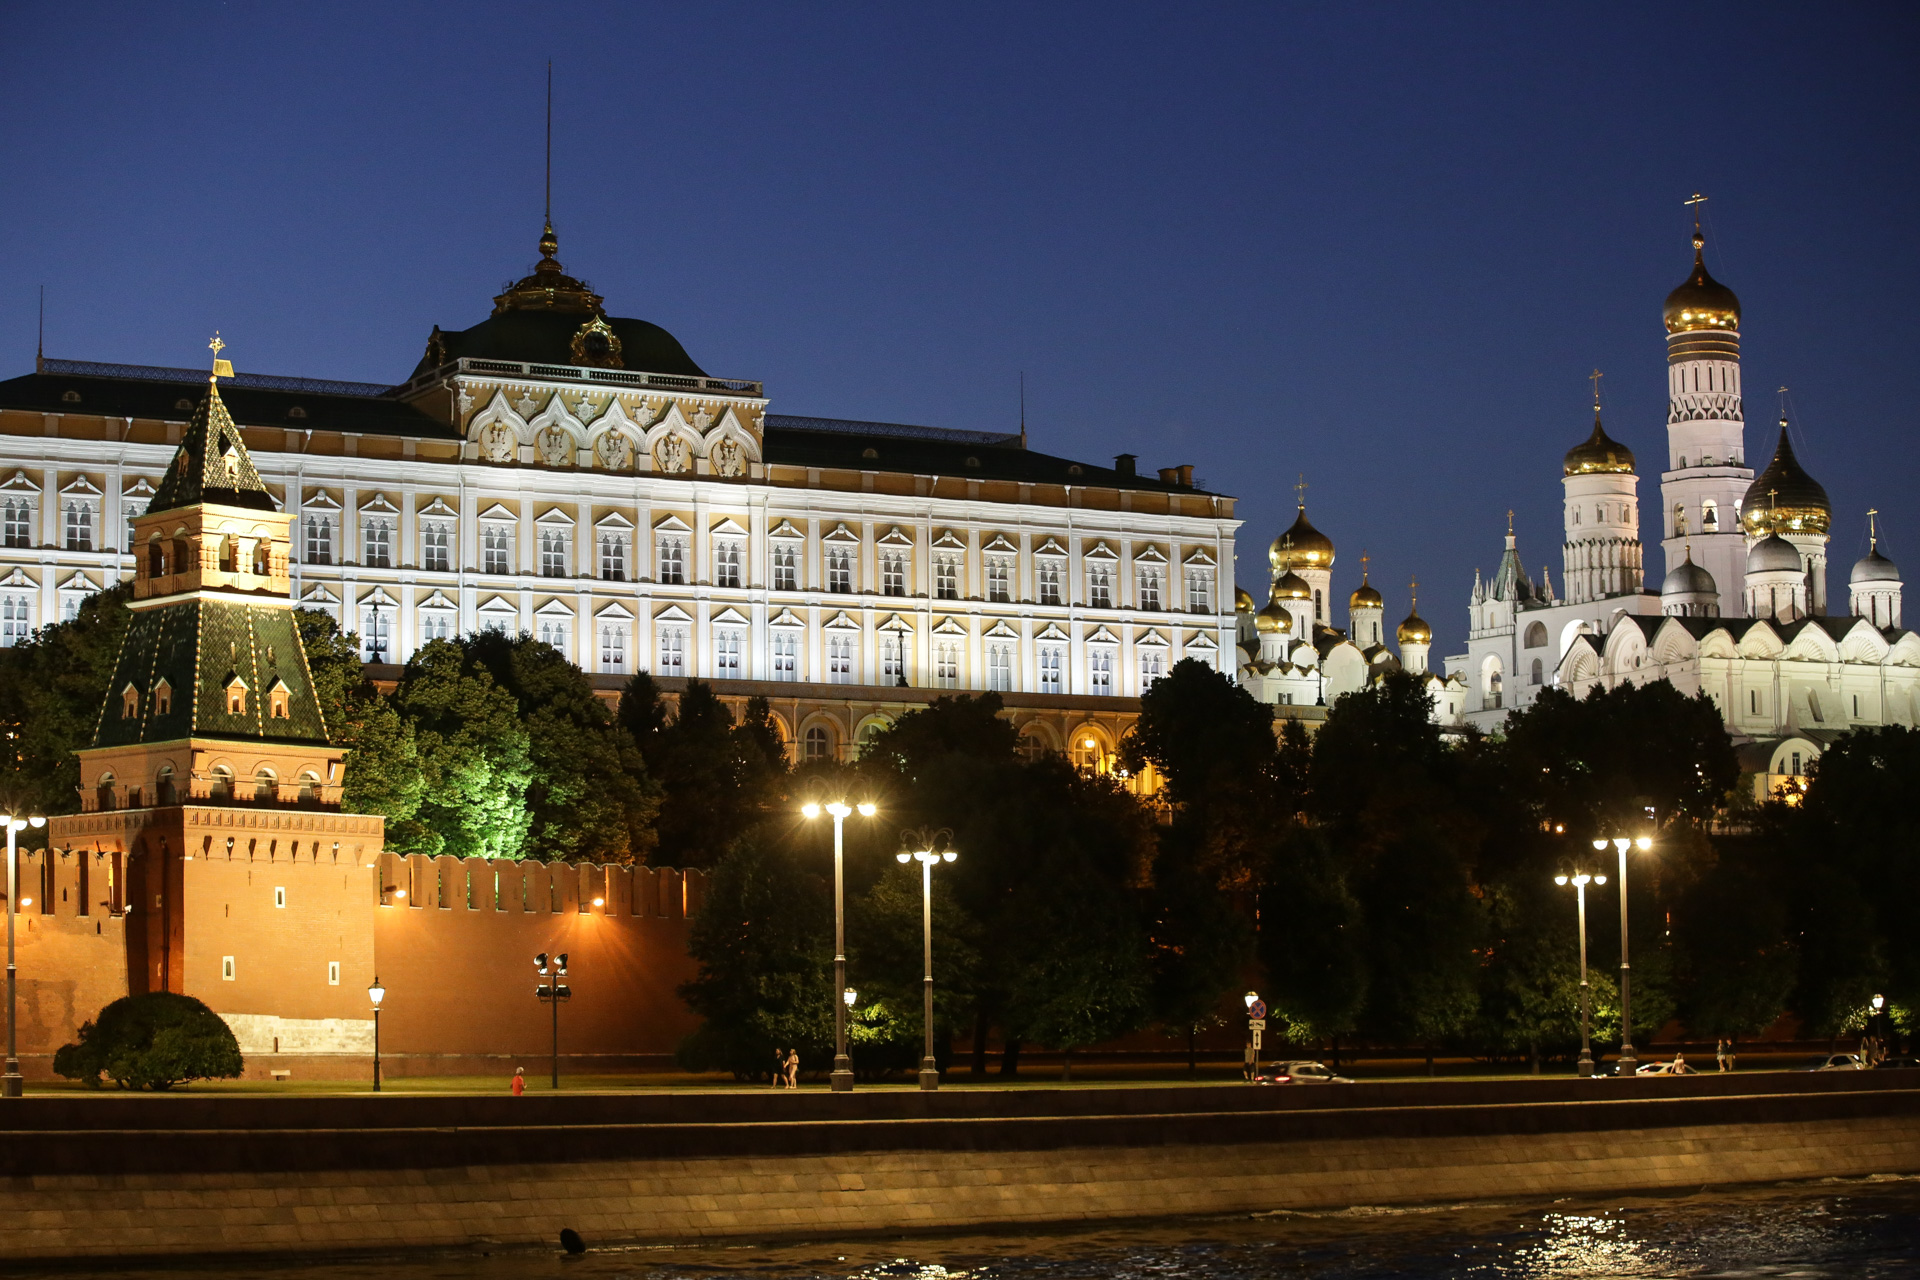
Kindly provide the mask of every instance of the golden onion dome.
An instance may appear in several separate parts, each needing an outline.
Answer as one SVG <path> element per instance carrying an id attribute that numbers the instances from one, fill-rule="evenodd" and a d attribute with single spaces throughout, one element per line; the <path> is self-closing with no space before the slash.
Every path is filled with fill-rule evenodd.
<path id="1" fill-rule="evenodd" d="M 1665 327 L 1669 334 L 1702 330 L 1739 330 L 1740 304 L 1734 292 L 1711 277 L 1704 265 L 1703 256 L 1704 236 L 1696 229 L 1693 241 L 1696 252 L 1693 274 L 1669 294 L 1663 311 Z"/>
<path id="2" fill-rule="evenodd" d="M 1276 602 L 1282 600 L 1312 600 L 1312 588 L 1304 579 L 1292 571 L 1288 571 L 1274 582 L 1271 593 L 1271 599 Z"/>
<path id="3" fill-rule="evenodd" d="M 1432 639 L 1431 627 L 1417 614 L 1417 600 L 1407 618 L 1400 623 L 1396 630 L 1397 641 L 1403 645 L 1409 643 L 1430 644 Z"/>
<path id="4" fill-rule="evenodd" d="M 1602 426 L 1599 410 L 1596 406 L 1593 430 L 1589 438 L 1566 453 L 1563 462 L 1563 474 L 1567 476 L 1610 473 L 1634 473 L 1635 460 L 1631 450 L 1608 437 Z"/>
<path id="5" fill-rule="evenodd" d="M 1798 464 L 1789 439 L 1786 419 L 1782 417 L 1780 438 L 1773 460 L 1748 488 L 1741 505 L 1741 521 L 1749 535 L 1785 532 L 1825 534 L 1829 529 L 1831 514 L 1829 499 L 1823 487 Z"/>
<path id="6" fill-rule="evenodd" d="M 1251 614 L 1256 611 L 1254 598 L 1243 588 L 1236 586 L 1235 591 L 1235 612 Z"/>
<path id="7" fill-rule="evenodd" d="M 1309 522 L 1302 503 L 1294 524 L 1270 545 L 1269 563 L 1276 572 L 1303 569 L 1329 569 L 1335 561 L 1335 550 L 1333 542 Z"/>
<path id="8" fill-rule="evenodd" d="M 1288 633 L 1291 629 L 1291 620 L 1286 610 L 1276 601 L 1270 603 L 1255 614 L 1255 626 L 1260 633 Z"/>
<path id="9" fill-rule="evenodd" d="M 1361 609 L 1384 609 L 1384 601 L 1379 592 L 1371 587 L 1363 572 L 1363 582 L 1351 595 L 1349 601 L 1349 611 Z"/>

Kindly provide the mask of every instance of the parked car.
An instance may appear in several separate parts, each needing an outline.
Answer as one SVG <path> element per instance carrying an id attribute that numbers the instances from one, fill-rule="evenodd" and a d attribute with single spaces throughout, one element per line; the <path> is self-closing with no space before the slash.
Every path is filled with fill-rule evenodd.
<path id="1" fill-rule="evenodd" d="M 1301 1060 L 1271 1063 L 1265 1078 L 1267 1082 L 1281 1084 L 1318 1084 L 1353 1083 L 1350 1079 L 1336 1074 L 1321 1062 Z"/>
<path id="2" fill-rule="evenodd" d="M 1859 1070 L 1867 1068 L 1862 1059 L 1856 1054 L 1837 1053 L 1816 1060 L 1808 1070 L 1815 1071 Z"/>

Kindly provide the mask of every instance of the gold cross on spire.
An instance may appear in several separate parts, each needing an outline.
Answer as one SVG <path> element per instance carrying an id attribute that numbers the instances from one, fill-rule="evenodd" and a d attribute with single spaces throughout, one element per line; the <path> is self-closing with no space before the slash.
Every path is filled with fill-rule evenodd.
<path id="1" fill-rule="evenodd" d="M 1410 612 L 1417 612 L 1417 577 L 1410 580 Z"/>
<path id="2" fill-rule="evenodd" d="M 1778 388 L 1778 393 L 1780 397 L 1780 423 L 1784 428 L 1787 424 L 1788 418 L 1785 401 L 1785 397 L 1790 392 L 1787 386 L 1783 385 Z"/>
<path id="3" fill-rule="evenodd" d="M 1510 507 L 1506 513 L 1508 526 L 1507 531 L 1509 537 L 1513 532 L 1513 525 L 1514 511 Z"/>
<path id="4" fill-rule="evenodd" d="M 208 345 L 215 355 L 210 376 L 210 383 L 221 376 L 233 377 L 232 362 L 219 358 L 220 352 L 225 349 L 226 345 L 217 332 Z"/>
<path id="5" fill-rule="evenodd" d="M 1600 399 L 1598 390 L 1599 380 L 1605 375 L 1596 368 L 1590 375 L 1589 379 L 1592 384 L 1594 408 L 1597 416 L 1600 409 Z"/>
<path id="6" fill-rule="evenodd" d="M 1867 512 L 1870 524 L 1870 552 L 1877 548 L 1877 531 L 1876 518 L 1879 511 L 1870 508 Z"/>
<path id="7" fill-rule="evenodd" d="M 1309 486 L 1305 480 L 1303 472 L 1298 474 L 1298 479 L 1295 487 L 1299 509 L 1304 509 L 1304 494 Z"/>
<path id="8" fill-rule="evenodd" d="M 1684 206 L 1690 206 L 1694 209 L 1695 225 L 1696 232 L 1700 229 L 1700 217 L 1701 211 L 1700 206 L 1707 202 L 1708 198 L 1703 194 L 1696 192 L 1688 199 L 1682 202 Z"/>
<path id="9" fill-rule="evenodd" d="M 1367 569 L 1370 559 L 1369 555 L 1364 549 L 1360 558 L 1363 569 L 1363 583 L 1367 575 Z"/>

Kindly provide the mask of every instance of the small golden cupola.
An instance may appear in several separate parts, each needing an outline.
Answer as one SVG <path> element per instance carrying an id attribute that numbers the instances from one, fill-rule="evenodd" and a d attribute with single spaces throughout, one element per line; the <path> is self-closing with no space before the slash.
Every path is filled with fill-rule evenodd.
<path id="1" fill-rule="evenodd" d="M 1563 460 L 1563 475 L 1568 476 L 1595 474 L 1633 474 L 1635 469 L 1635 459 L 1632 451 L 1607 435 L 1602 426 L 1600 409 L 1596 402 L 1592 432 L 1588 439 L 1567 452 Z"/>
<path id="2" fill-rule="evenodd" d="M 1741 306 L 1733 291 L 1713 278 L 1704 265 L 1704 236 L 1697 224 L 1694 235 L 1695 261 L 1690 277 L 1668 295 L 1663 312 L 1665 327 L 1670 335 L 1704 330 L 1739 331 Z"/>
<path id="3" fill-rule="evenodd" d="M 1367 574 L 1363 571 L 1363 583 L 1351 593 L 1349 601 L 1349 610 L 1372 609 L 1384 609 L 1384 599 L 1378 591 L 1370 586 Z"/>

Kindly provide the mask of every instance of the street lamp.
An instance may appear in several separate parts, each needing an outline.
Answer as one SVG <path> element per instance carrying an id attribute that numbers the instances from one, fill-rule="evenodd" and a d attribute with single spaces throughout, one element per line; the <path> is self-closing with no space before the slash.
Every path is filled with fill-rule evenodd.
<path id="1" fill-rule="evenodd" d="M 1585 888 L 1588 883 L 1602 885 L 1606 883 L 1606 876 L 1578 873 L 1571 876 L 1557 875 L 1554 882 L 1562 887 L 1570 883 L 1577 889 L 1580 971 L 1580 1002 L 1582 1037 L 1582 1047 L 1577 1066 L 1579 1077 L 1592 1077 L 1594 1069 L 1590 1038 L 1590 992 L 1588 978 Z"/>
<path id="2" fill-rule="evenodd" d="M 1243 996 L 1248 1018 L 1248 1038 L 1244 1053 L 1244 1076 L 1250 1082 L 1258 1073 L 1258 1061 L 1265 1016 L 1267 1009 L 1256 991 L 1250 990 Z"/>
<path id="3" fill-rule="evenodd" d="M 368 989 L 368 996 L 373 1006 L 374 1042 L 373 1067 L 373 1090 L 377 1092 L 382 1090 L 380 1055 L 380 1019 L 381 1005 L 386 992 L 376 976 Z"/>
<path id="4" fill-rule="evenodd" d="M 1876 1043 L 1875 1052 L 1884 1056 L 1886 1041 L 1886 1023 L 1884 1014 L 1885 998 L 1883 994 L 1876 994 L 1872 997 L 1871 1005 L 1876 1026 L 1874 1032 Z"/>
<path id="5" fill-rule="evenodd" d="M 902 864 L 918 859 L 923 868 L 923 938 L 924 1054 L 919 1073 L 920 1087 L 923 1091 L 938 1090 L 939 1074 L 934 1055 L 934 1008 L 932 963 L 931 870 L 937 862 L 954 862 L 958 854 L 950 847 L 942 847 L 943 842 L 951 843 L 951 829 L 942 828 L 930 834 L 923 829 L 902 832 L 902 847 L 895 857 Z"/>
<path id="6" fill-rule="evenodd" d="M 846 991 L 846 968 L 844 926 L 844 878 L 843 829 L 844 819 L 855 811 L 841 798 L 823 804 L 816 800 L 810 800 L 802 806 L 802 815 L 809 820 L 817 819 L 823 810 L 832 816 L 834 824 L 835 977 L 835 988 Z M 853 1001 L 849 998 L 835 1008 L 835 1055 L 831 1077 L 831 1091 L 852 1091 L 854 1078 L 847 1049 L 846 1016 Z M 860 802 L 856 808 L 862 817 L 872 818 L 878 810 L 872 802 Z"/>
<path id="7" fill-rule="evenodd" d="M 8 1038 L 4 1074 L 0 1079 L 0 1097 L 22 1097 L 24 1090 L 24 1081 L 20 1071 L 17 1049 L 17 998 L 15 952 L 15 917 L 18 911 L 18 875 L 16 837 L 18 832 L 29 827 L 39 828 L 45 825 L 45 817 L 0 814 L 0 821 L 6 825 L 6 931 L 7 945 L 6 990 L 8 1021 Z"/>
<path id="8" fill-rule="evenodd" d="M 1631 1040 L 1630 1005 L 1630 966 L 1629 953 L 1627 851 L 1634 846 L 1645 852 L 1653 846 L 1651 838 L 1643 835 L 1636 840 L 1622 835 L 1611 839 L 1599 838 L 1592 842 L 1596 851 L 1604 852 L 1610 844 L 1617 850 L 1619 870 L 1620 943 L 1621 947 L 1620 986 L 1622 1025 L 1622 1048 L 1617 1067 L 1618 1074 L 1631 1076 L 1638 1069 L 1637 1056 Z"/>
<path id="9" fill-rule="evenodd" d="M 550 976 L 549 955 L 541 952 L 535 958 L 536 969 L 539 976 L 550 980 L 536 986 L 537 999 L 550 1003 L 552 1011 L 552 1089 L 558 1090 L 558 1068 L 557 1029 L 558 1003 L 570 999 L 570 987 L 559 980 L 567 976 L 567 953 L 558 953 L 552 957 Z"/>

